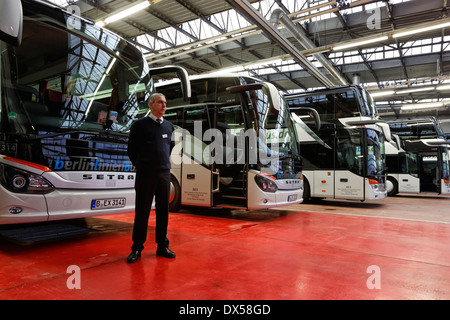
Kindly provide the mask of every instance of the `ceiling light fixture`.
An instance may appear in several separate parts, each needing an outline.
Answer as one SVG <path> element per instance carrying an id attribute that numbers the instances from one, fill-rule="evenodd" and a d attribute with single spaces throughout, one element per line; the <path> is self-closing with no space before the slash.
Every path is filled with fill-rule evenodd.
<path id="1" fill-rule="evenodd" d="M 96 22 L 96 25 L 101 27 L 105 25 L 122 19 L 140 11 L 146 8 L 151 5 L 150 1 L 147 0 L 131 6 L 124 10 L 123 10 L 104 19 L 104 21 L 100 21 Z"/>
<path id="2" fill-rule="evenodd" d="M 441 91 L 450 90 L 450 84 L 445 84 L 447 85 L 441 85 L 436 87 L 437 90 Z"/>
<path id="3" fill-rule="evenodd" d="M 373 43 L 384 41 L 388 39 L 388 36 L 382 36 L 380 37 L 374 38 L 361 41 L 355 41 L 351 42 L 341 45 L 334 47 L 333 48 L 334 51 L 338 51 L 349 48 L 356 47 L 368 44 Z"/>
<path id="4" fill-rule="evenodd" d="M 369 94 L 373 97 L 379 97 L 391 95 L 395 94 L 395 91 L 393 90 L 387 90 L 383 91 L 372 92 Z"/>
<path id="5" fill-rule="evenodd" d="M 345 42 L 341 45 L 337 45 L 332 48 L 333 51 L 338 51 L 350 48 L 361 46 L 368 44 L 379 42 L 387 40 L 391 38 L 397 38 L 401 37 L 425 32 L 439 29 L 447 27 L 450 27 L 450 19 L 446 19 L 438 23 L 435 22 L 431 23 L 426 23 L 414 28 L 406 28 L 402 31 L 385 33 L 385 35 L 374 38 L 369 38 L 365 37 L 365 40 L 356 41 L 356 40 Z"/>
<path id="6" fill-rule="evenodd" d="M 436 102 L 432 103 L 428 103 L 410 104 L 406 104 L 401 107 L 401 110 L 404 111 L 411 110 L 426 109 L 430 109 L 443 107 L 443 102 Z"/>
<path id="7" fill-rule="evenodd" d="M 424 27 L 417 28 L 401 32 L 397 33 L 393 33 L 392 37 L 396 38 L 411 35 L 424 32 L 430 31 L 438 29 L 443 28 L 450 26 L 450 21 L 445 21 L 447 22 L 439 23 L 441 24 L 432 25 Z"/>
<path id="8" fill-rule="evenodd" d="M 415 88 L 411 88 L 397 91 L 396 94 L 402 94 L 411 93 L 420 92 L 436 90 L 435 89 L 434 85 L 429 87 L 425 87 L 419 88 L 421 87 Z"/>

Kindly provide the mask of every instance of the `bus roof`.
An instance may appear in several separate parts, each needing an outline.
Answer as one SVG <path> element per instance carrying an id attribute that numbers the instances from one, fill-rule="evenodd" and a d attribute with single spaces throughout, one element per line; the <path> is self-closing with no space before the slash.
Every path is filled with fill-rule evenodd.
<path id="1" fill-rule="evenodd" d="M 430 117 L 423 117 L 409 118 L 390 120 L 386 120 L 390 123 L 426 123 L 433 122 L 436 124 L 438 124 L 438 122 L 437 118 L 433 116 L 428 116 Z"/>
<path id="2" fill-rule="evenodd" d="M 188 76 L 190 81 L 197 80 L 207 79 L 222 78 L 246 78 L 254 80 L 256 82 L 263 82 L 262 80 L 255 77 L 245 75 L 241 75 L 233 73 L 229 73 L 217 74 L 210 73 L 212 74 L 204 74 Z M 179 79 L 175 78 L 174 79 L 162 81 L 155 83 L 155 87 L 159 87 L 172 84 L 179 83 L 180 81 Z"/>
<path id="3" fill-rule="evenodd" d="M 288 97 L 292 96 L 311 95 L 318 95 L 323 93 L 326 92 L 338 90 L 342 90 L 354 88 L 353 89 L 359 90 L 363 89 L 363 87 L 359 85 L 351 84 L 349 85 L 338 86 L 334 87 L 317 89 L 294 93 L 286 94 L 283 96 Z"/>

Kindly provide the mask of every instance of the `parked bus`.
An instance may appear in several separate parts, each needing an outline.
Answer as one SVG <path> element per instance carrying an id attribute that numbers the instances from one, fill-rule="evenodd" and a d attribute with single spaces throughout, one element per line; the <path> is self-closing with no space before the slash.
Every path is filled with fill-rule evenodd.
<path id="1" fill-rule="evenodd" d="M 424 192 L 442 194 L 450 194 L 450 141 L 446 140 L 445 134 L 443 132 L 438 121 L 433 117 L 424 118 L 402 119 L 388 122 L 394 137 L 397 137 L 390 144 L 386 144 L 387 176 L 387 189 L 388 195 L 394 195 L 399 192 L 404 193 L 422 193 Z"/>
<path id="2" fill-rule="evenodd" d="M 317 90 L 285 95 L 286 100 L 295 117 L 303 120 L 309 127 L 313 128 L 313 120 L 307 112 L 302 111 L 303 106 L 316 109 L 320 116 L 321 128 L 314 133 L 298 126 L 302 153 L 304 184 L 304 197 L 305 201 L 311 198 L 329 198 L 355 200 L 369 200 L 382 199 L 386 197 L 385 182 L 386 182 L 384 141 L 391 138 L 388 125 L 378 120 L 376 110 L 370 96 L 362 87 L 353 85 Z"/>
<path id="3" fill-rule="evenodd" d="M 154 90 L 152 76 L 168 72 L 181 77 L 184 90 L 183 95 L 188 97 L 190 93 L 189 81 L 185 70 L 177 67 L 150 69 L 139 50 L 123 39 L 107 30 L 97 27 L 90 21 L 77 17 L 57 7 L 39 1 L 24 0 L 10 2 L 0 10 L 0 118 L 0 224 L 37 222 L 134 211 L 134 185 L 135 171 L 126 153 L 129 129 L 134 120 L 146 115 L 149 109 L 147 99 Z"/>
<path id="4" fill-rule="evenodd" d="M 288 109 L 276 88 L 271 83 L 260 83 L 255 79 L 249 77 L 227 76 L 205 76 L 196 78 L 191 77 L 192 96 L 189 103 L 183 102 L 181 95 L 177 90 L 179 84 L 175 83 L 157 87 L 157 91 L 166 95 L 167 107 L 165 117 L 175 125 L 183 144 L 178 139 L 172 154 L 172 174 L 173 196 L 171 200 L 171 210 L 176 210 L 180 205 L 210 207 L 220 207 L 240 209 L 262 209 L 294 204 L 302 202 L 303 186 L 298 145 L 293 123 Z"/>

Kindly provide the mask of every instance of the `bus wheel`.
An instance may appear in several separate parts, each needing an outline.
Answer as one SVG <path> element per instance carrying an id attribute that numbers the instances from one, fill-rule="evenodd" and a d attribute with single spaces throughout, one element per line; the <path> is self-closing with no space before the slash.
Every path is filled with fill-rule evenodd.
<path id="1" fill-rule="evenodd" d="M 169 211 L 172 212 L 176 212 L 180 209 L 181 205 L 181 190 L 178 182 L 176 178 L 172 175 L 171 176 L 170 190 L 169 203 Z"/>
<path id="2" fill-rule="evenodd" d="M 398 185 L 397 180 L 391 177 L 387 177 L 386 184 L 386 189 L 388 196 L 393 196 L 397 194 L 398 192 Z"/>
<path id="3" fill-rule="evenodd" d="M 303 175 L 303 188 L 304 186 L 303 193 L 303 203 L 311 203 L 310 190 L 310 186 L 308 181 Z"/>

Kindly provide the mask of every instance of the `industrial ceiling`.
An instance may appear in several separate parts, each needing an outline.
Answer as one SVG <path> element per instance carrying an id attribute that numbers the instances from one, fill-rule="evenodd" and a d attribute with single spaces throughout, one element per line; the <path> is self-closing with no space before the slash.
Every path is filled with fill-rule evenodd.
<path id="1" fill-rule="evenodd" d="M 450 21 L 447 0 L 260 0 L 127 0 L 45 0 L 63 7 L 73 4 L 80 7 L 83 16 L 99 22 L 142 2 L 148 2 L 143 10 L 114 22 L 106 23 L 104 27 L 117 33 L 139 46 L 151 67 L 170 64 L 183 66 L 192 75 L 211 72 L 219 70 L 244 72 L 273 83 L 282 91 L 288 92 L 348 83 L 359 83 L 372 93 L 381 116 L 386 119 L 431 115 L 439 118 L 446 132 L 450 132 Z"/>

